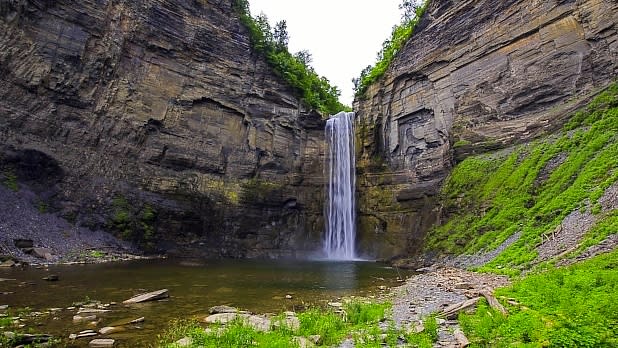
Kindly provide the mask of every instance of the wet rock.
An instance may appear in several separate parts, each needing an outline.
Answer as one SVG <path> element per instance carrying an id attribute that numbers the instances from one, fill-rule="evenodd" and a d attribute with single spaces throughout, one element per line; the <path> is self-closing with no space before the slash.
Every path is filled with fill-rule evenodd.
<path id="1" fill-rule="evenodd" d="M 238 309 L 230 306 L 224 305 L 217 305 L 219 306 L 214 306 L 209 308 L 209 312 L 210 314 L 227 313 L 234 313 L 238 312 Z"/>
<path id="2" fill-rule="evenodd" d="M 102 335 L 105 335 L 113 333 L 118 332 L 124 331 L 125 329 L 121 327 L 110 326 L 106 326 L 98 330 L 98 333 Z"/>
<path id="3" fill-rule="evenodd" d="M 93 314 L 91 315 L 77 315 L 73 316 L 73 322 L 75 323 L 79 323 L 83 322 L 96 320 L 97 316 Z"/>
<path id="4" fill-rule="evenodd" d="M 79 338 L 83 338 L 96 336 L 99 334 L 95 332 L 85 332 L 87 333 L 83 333 L 77 334 L 76 338 L 79 339 Z"/>
<path id="5" fill-rule="evenodd" d="M 110 310 L 95 308 L 79 308 L 77 314 L 94 314 L 105 313 L 110 312 Z"/>
<path id="6" fill-rule="evenodd" d="M 113 339 L 95 339 L 89 342 L 89 347 L 98 348 L 114 347 L 115 340 Z"/>
<path id="7" fill-rule="evenodd" d="M 135 324 L 140 323 L 145 321 L 145 317 L 140 317 L 136 319 L 130 321 L 130 324 Z"/>
<path id="8" fill-rule="evenodd" d="M 0 262 L 0 267 L 6 267 L 6 268 L 15 266 L 16 265 L 15 261 L 11 260 L 7 260 L 1 263 Z"/>
<path id="9" fill-rule="evenodd" d="M 163 289 L 159 290 L 135 296 L 127 300 L 123 301 L 123 304 L 131 304 L 157 300 L 163 299 L 169 297 L 168 290 L 169 289 Z"/>

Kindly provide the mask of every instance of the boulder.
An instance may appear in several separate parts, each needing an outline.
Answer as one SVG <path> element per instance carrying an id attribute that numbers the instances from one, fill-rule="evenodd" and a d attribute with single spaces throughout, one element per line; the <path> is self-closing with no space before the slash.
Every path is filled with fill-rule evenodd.
<path id="1" fill-rule="evenodd" d="M 32 254 L 37 257 L 42 258 L 46 260 L 50 260 L 54 258 L 53 257 L 51 249 L 45 248 L 38 248 L 38 247 L 32 249 Z"/>
<path id="2" fill-rule="evenodd" d="M 238 309 L 237 308 L 225 305 L 218 305 L 209 308 L 209 312 L 210 314 L 227 313 L 234 313 L 238 312 Z"/>

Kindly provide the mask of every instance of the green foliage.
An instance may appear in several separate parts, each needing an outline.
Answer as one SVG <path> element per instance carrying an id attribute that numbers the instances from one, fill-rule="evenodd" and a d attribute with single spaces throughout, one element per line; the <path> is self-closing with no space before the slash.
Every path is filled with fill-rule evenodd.
<path id="1" fill-rule="evenodd" d="M 93 258 L 101 258 L 105 256 L 106 254 L 103 252 L 99 250 L 91 250 L 88 255 Z"/>
<path id="2" fill-rule="evenodd" d="M 155 227 L 156 217 L 156 211 L 148 204 L 144 204 L 140 209 L 130 205 L 124 196 L 116 196 L 112 202 L 112 208 L 113 212 L 111 220 L 111 228 L 119 232 L 120 238 L 127 240 L 139 242 L 144 249 L 152 251 L 154 249 L 157 236 Z"/>
<path id="3" fill-rule="evenodd" d="M 19 187 L 17 181 L 17 176 L 13 170 L 9 169 L 8 169 L 3 172 L 4 179 L 3 180 L 3 184 L 8 188 L 13 191 L 18 191 Z"/>
<path id="4" fill-rule="evenodd" d="M 432 315 L 425 318 L 423 322 L 424 329 L 422 332 L 418 333 L 411 332 L 406 335 L 406 340 L 412 347 L 423 348 L 431 348 L 438 339 L 438 325 L 435 316 Z"/>
<path id="5" fill-rule="evenodd" d="M 378 52 L 377 60 L 374 66 L 367 66 L 361 73 L 359 78 L 353 79 L 354 87 L 356 96 L 363 96 L 369 86 L 382 77 L 398 52 L 413 34 L 416 27 L 427 8 L 429 1 L 423 0 L 422 5 L 416 5 L 416 2 L 404 0 L 400 6 L 404 11 L 402 22 L 398 25 L 394 26 L 390 38 L 384 41 L 382 45 L 382 49 Z"/>
<path id="6" fill-rule="evenodd" d="M 385 313 L 388 308 L 390 308 L 390 304 L 386 303 L 365 303 L 354 301 L 345 305 L 345 310 L 347 317 L 348 322 L 354 325 L 378 322 L 384 318 L 385 318 Z"/>
<path id="7" fill-rule="evenodd" d="M 499 289 L 495 294 L 507 298 L 514 298 L 520 305 L 508 305 L 509 316 L 505 316 L 487 306 L 486 302 L 481 301 L 475 314 L 460 314 L 459 320 L 473 347 L 511 347 L 516 346 L 539 347 L 618 347 L 618 337 L 614 334 L 618 328 L 618 251 L 613 252 L 566 268 L 557 268 L 519 280 L 509 288 Z"/>
<path id="8" fill-rule="evenodd" d="M 522 237 L 481 270 L 513 275 L 528 267 L 536 257 L 535 246 L 542 242 L 542 235 L 554 230 L 568 214 L 577 209 L 585 208 L 588 200 L 595 213 L 600 211 L 597 201 L 606 189 L 618 179 L 618 90 L 618 85 L 613 85 L 595 99 L 586 110 L 578 113 L 566 126 L 562 135 L 518 147 L 511 151 L 467 158 L 456 166 L 444 186 L 441 195 L 444 211 L 451 213 L 446 223 L 430 232 L 426 244 L 426 249 L 447 253 L 473 253 L 483 249 L 488 250 L 494 249 L 514 233 L 521 231 Z M 556 168 L 545 169 L 552 160 L 559 164 Z M 601 235 L 606 236 L 606 231 L 589 240 L 598 241 Z M 565 158 L 561 165 L 558 158 Z"/>
<path id="9" fill-rule="evenodd" d="M 288 41 L 287 26 L 285 21 L 278 22 L 272 30 L 265 15 L 253 17 L 250 13 L 248 0 L 234 0 L 234 7 L 238 14 L 242 23 L 248 29 L 253 49 L 263 55 L 276 73 L 286 81 L 298 94 L 305 103 L 319 112 L 323 115 L 335 114 L 341 111 L 351 111 L 351 108 L 340 103 L 338 99 L 341 93 L 336 86 L 331 86 L 329 80 L 318 75 L 310 65 L 310 56 L 305 50 L 294 55 L 289 52 L 287 45 Z"/>

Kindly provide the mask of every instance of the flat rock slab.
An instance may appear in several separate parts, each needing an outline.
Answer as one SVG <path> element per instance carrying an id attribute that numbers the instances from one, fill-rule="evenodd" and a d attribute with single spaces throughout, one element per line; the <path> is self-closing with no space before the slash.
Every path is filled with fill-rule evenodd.
<path id="1" fill-rule="evenodd" d="M 157 300 L 167 298 L 169 297 L 168 290 L 169 289 L 163 289 L 155 291 L 135 296 L 127 300 L 123 301 L 123 304 L 131 304 Z"/>
<path id="2" fill-rule="evenodd" d="M 115 340 L 113 339 L 95 339 L 89 342 L 89 347 L 96 347 L 100 348 L 109 347 L 113 347 L 115 342 Z"/>

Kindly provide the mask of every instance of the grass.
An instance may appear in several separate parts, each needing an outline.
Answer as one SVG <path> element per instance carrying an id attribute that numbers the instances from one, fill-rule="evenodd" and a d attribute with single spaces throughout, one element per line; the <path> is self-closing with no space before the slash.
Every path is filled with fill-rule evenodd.
<path id="1" fill-rule="evenodd" d="M 175 341 L 186 336 L 191 338 L 191 347 L 296 347 L 300 346 L 300 337 L 320 336 L 317 346 L 333 346 L 339 344 L 346 338 L 353 338 L 356 347 L 380 347 L 387 346 L 394 347 L 401 338 L 405 338 L 408 342 L 410 347 L 430 347 L 437 339 L 437 326 L 434 317 L 427 318 L 425 322 L 425 331 L 420 333 L 408 334 L 394 328 L 392 322 L 384 333 L 378 323 L 385 321 L 392 306 L 388 303 L 378 303 L 352 302 L 344 306 L 345 315 L 333 311 L 313 308 L 297 315 L 301 326 L 296 330 L 283 325 L 273 326 L 269 332 L 260 332 L 249 327 L 239 320 L 230 323 L 224 327 L 214 326 L 208 332 L 196 321 L 188 320 L 176 321 L 172 323 L 170 329 L 160 337 L 160 347 L 176 347 Z"/>
<path id="2" fill-rule="evenodd" d="M 3 172 L 4 179 L 3 180 L 3 184 L 8 188 L 13 191 L 18 192 L 19 188 L 17 181 L 17 176 L 13 170 L 9 169 L 8 169 Z"/>
<path id="3" fill-rule="evenodd" d="M 508 307 L 509 315 L 505 316 L 489 307 L 483 300 L 474 314 L 460 314 L 459 321 L 474 347 L 618 347 L 618 337 L 615 333 L 618 328 L 618 250 L 613 252 L 564 268 L 553 268 L 517 281 L 510 287 L 497 290 L 496 295 L 515 300 L 519 305 L 511 305 L 504 303 Z"/>
<path id="4" fill-rule="evenodd" d="M 443 210 L 447 212 L 447 222 L 428 234 L 426 249 L 441 253 L 470 254 L 483 250 L 493 250 L 514 233 L 521 231 L 522 237 L 481 270 L 514 275 L 529 267 L 536 256 L 535 246 L 541 243 L 543 235 L 554 230 L 568 214 L 577 209 L 588 209 L 597 214 L 601 211 L 598 201 L 606 189 L 618 180 L 618 84 L 614 84 L 592 101 L 586 109 L 579 112 L 566 124 L 562 134 L 517 147 L 510 152 L 503 152 L 467 158 L 456 166 L 444 185 L 441 195 Z M 586 240 L 588 246 L 598 242 L 616 225 L 612 217 L 607 228 L 603 225 Z M 556 168 L 547 169 L 549 163 L 557 164 Z"/>

